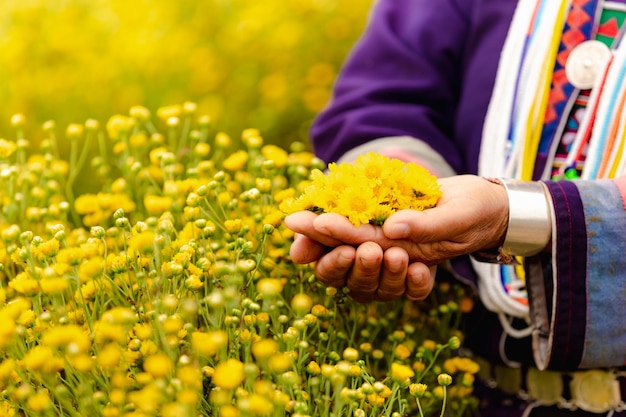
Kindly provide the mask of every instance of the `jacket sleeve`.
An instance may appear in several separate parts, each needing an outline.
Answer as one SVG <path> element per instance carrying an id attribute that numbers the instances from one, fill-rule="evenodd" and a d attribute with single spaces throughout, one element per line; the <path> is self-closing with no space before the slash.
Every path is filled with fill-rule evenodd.
<path id="1" fill-rule="evenodd" d="M 378 0 L 371 13 L 367 28 L 353 49 L 338 77 L 330 104 L 315 120 L 311 130 L 311 138 L 315 152 L 326 162 L 336 161 L 348 151 L 375 139 L 394 137 L 409 137 L 418 138 L 446 159 L 455 170 L 460 152 L 451 138 L 461 79 L 459 62 L 461 58 L 466 30 L 469 24 L 466 14 L 472 1 L 458 2 L 451 0 Z"/>
<path id="2" fill-rule="evenodd" d="M 624 366 L 626 362 L 626 259 L 624 245 L 626 237 L 626 213 L 625 208 L 626 176 L 613 180 L 546 182 L 554 211 L 552 256 L 542 255 L 527 259 L 527 283 L 530 300 L 530 313 L 535 329 L 533 340 L 536 362 L 539 367 L 564 370 Z"/>

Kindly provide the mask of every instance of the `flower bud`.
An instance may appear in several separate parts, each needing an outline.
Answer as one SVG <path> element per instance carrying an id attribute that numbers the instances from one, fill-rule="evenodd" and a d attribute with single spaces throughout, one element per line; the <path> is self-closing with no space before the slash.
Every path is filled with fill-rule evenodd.
<path id="1" fill-rule="evenodd" d="M 437 380 L 440 386 L 449 386 L 452 382 L 452 378 L 449 374 L 443 373 L 438 375 Z"/>

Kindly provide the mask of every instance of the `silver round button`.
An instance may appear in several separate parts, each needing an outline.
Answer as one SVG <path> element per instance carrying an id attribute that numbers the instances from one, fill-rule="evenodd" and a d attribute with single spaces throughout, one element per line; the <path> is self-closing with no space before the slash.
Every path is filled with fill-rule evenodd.
<path id="1" fill-rule="evenodd" d="M 570 53 L 565 66 L 566 77 L 573 86 L 579 89 L 588 89 L 592 88 L 600 72 L 605 61 L 611 52 L 607 45 L 600 41 L 594 40 L 588 40 L 576 46 Z"/>

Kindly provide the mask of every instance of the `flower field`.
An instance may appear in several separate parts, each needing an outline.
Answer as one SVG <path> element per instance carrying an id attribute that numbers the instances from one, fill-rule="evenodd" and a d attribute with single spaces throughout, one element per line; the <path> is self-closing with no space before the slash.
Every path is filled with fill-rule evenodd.
<path id="1" fill-rule="evenodd" d="M 0 140 L 1 221 L 0 226 L 0 415 L 51 416 L 344 416 L 384 416 L 439 415 L 445 402 L 449 415 L 461 415 L 474 404 L 470 395 L 477 364 L 455 354 L 463 337 L 456 327 L 468 300 L 460 287 L 441 283 L 428 301 L 361 304 L 352 301 L 342 289 L 326 288 L 317 282 L 311 267 L 294 264 L 288 256 L 292 233 L 282 225 L 281 201 L 299 195 L 307 184 L 310 171 L 324 167 L 301 143 L 293 142 L 288 150 L 264 142 L 258 130 L 248 128 L 241 133 L 242 147 L 233 148 L 233 139 L 223 132 L 214 131 L 207 116 L 198 114 L 194 102 L 159 108 L 154 116 L 147 107 L 133 106 L 128 115 L 115 115 L 103 126 L 94 120 L 59 131 L 50 121 L 42 127 L 43 139 L 37 148 L 22 136 L 26 120 L 21 114 L 13 117 L 14 137 Z M 84 164 L 93 184 L 102 184 L 97 191 L 73 195 L 73 183 Z M 61 139 L 72 144 L 68 159 L 60 158 L 56 150 Z M 113 148 L 87 161 L 90 148 L 104 149 Z"/>
<path id="2" fill-rule="evenodd" d="M 0 93 L 4 100 L 0 113 L 0 416 L 341 417 L 464 416 L 477 405 L 472 392 L 478 365 L 462 354 L 461 316 L 473 306 L 463 287 L 442 281 L 424 302 L 356 303 L 342 288 L 326 288 L 316 280 L 313 265 L 298 265 L 288 258 L 293 235 L 284 225 L 281 203 L 299 198 L 327 166 L 310 152 L 306 127 L 324 105 L 343 59 L 363 27 L 371 0 L 238 0 L 176 1 L 68 0 L 62 1 L 6 0 L 0 20 Z"/>
<path id="3" fill-rule="evenodd" d="M 154 109 L 161 106 L 190 100 L 196 102 L 201 112 L 211 116 L 215 125 L 236 137 L 244 129 L 252 126 L 263 131 L 268 142 L 284 144 L 294 140 L 305 140 L 308 121 L 327 101 L 332 83 L 341 63 L 364 26 L 371 0 L 176 0 L 67 0 L 57 1 L 35 0 L 4 0 L 0 20 L 0 95 L 4 103 L 0 110 L 0 132 L 8 132 L 10 117 L 15 113 L 28 114 L 34 128 L 51 119 L 61 126 L 93 118 L 103 121 L 113 114 L 127 112 L 132 105 L 141 104 Z M 34 139 L 35 130 L 28 134 Z"/>

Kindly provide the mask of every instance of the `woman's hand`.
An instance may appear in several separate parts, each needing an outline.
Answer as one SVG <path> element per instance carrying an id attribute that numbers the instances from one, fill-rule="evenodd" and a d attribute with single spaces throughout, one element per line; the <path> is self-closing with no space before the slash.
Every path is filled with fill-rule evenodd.
<path id="1" fill-rule="evenodd" d="M 309 234 L 297 234 L 291 248 L 291 256 L 294 261 L 303 264 L 316 261 L 315 271 L 318 279 L 326 285 L 338 288 L 347 287 L 351 297 L 360 302 L 377 301 L 389 301 L 404 296 L 413 300 L 421 300 L 428 296 L 433 287 L 436 266 L 427 266 L 420 262 L 409 263 L 408 253 L 402 248 L 391 246 L 385 250 L 376 242 L 368 241 L 356 246 L 346 245 L 336 240 L 330 239 L 315 232 L 313 223 L 318 216 L 310 212 L 299 212 L 290 217 L 288 223 L 297 224 L 294 229 L 304 226 L 312 230 Z M 319 241 L 310 236 L 315 236 Z"/>
<path id="2" fill-rule="evenodd" d="M 403 287 L 408 297 L 423 299 L 432 286 L 432 277 L 425 275 L 434 275 L 433 266 L 445 260 L 483 249 L 499 246 L 504 238 L 508 221 L 508 199 L 504 187 L 473 175 L 462 175 L 439 180 L 443 194 L 436 207 L 422 212 L 410 210 L 401 211 L 389 217 L 382 227 L 363 225 L 357 228 L 344 217 L 333 213 L 317 215 L 307 212 L 296 213 L 285 218 L 286 225 L 300 235 L 292 245 L 291 254 L 293 261 L 301 263 L 317 262 L 316 271 L 318 278 L 328 285 L 337 286 L 347 285 L 355 299 L 372 297 L 376 299 L 394 298 Z M 407 265 L 404 279 L 399 278 L 404 270 L 400 264 Z M 378 271 L 377 280 L 373 278 Z M 378 290 L 383 295 L 376 295 Z"/>

